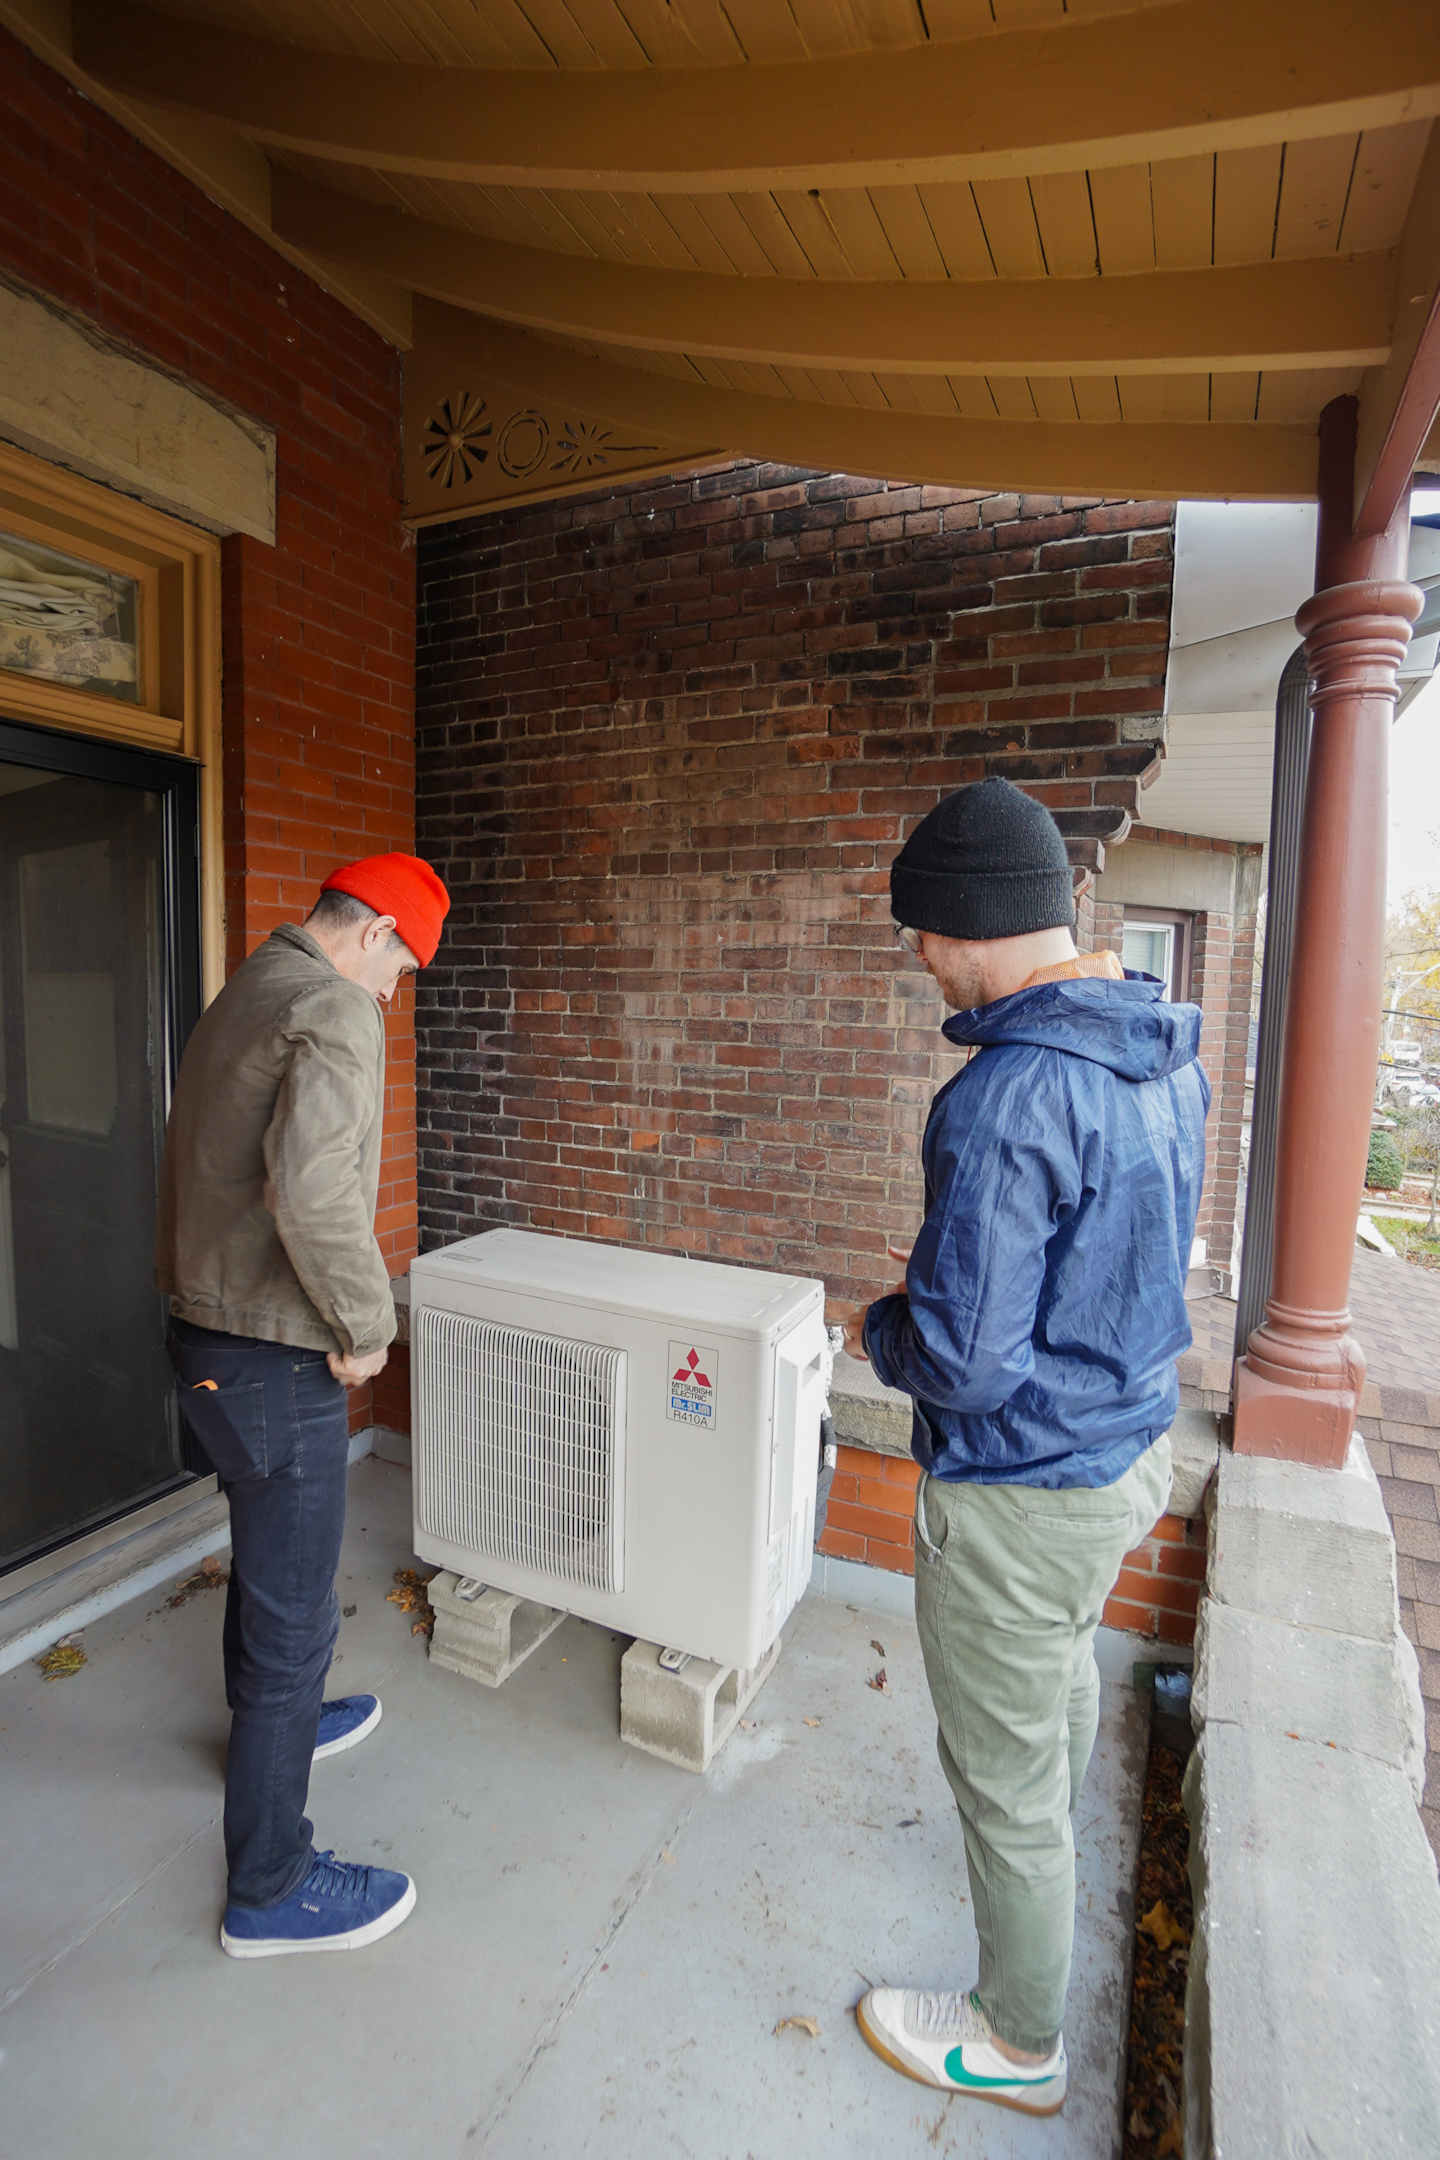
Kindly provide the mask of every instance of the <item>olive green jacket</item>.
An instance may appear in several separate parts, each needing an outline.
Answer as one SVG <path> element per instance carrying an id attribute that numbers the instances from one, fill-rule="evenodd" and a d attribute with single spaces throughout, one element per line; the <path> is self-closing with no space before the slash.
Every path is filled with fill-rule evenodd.
<path id="1" fill-rule="evenodd" d="M 374 1235 L 381 1146 L 385 1045 L 383 1015 L 373 996 L 338 973 L 316 940 L 302 928 L 285 924 L 246 960 L 203 1015 L 185 1051 L 172 1101 L 161 1169 L 154 1278 L 177 1316 L 204 1327 L 320 1350 L 366 1355 L 388 1345 L 397 1330 L 388 1274 Z"/>

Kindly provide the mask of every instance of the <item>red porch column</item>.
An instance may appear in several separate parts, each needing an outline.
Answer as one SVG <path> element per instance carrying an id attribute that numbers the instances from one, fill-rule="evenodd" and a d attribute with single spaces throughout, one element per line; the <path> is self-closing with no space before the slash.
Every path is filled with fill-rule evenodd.
<path id="1" fill-rule="evenodd" d="M 1385 914 L 1388 745 L 1401 661 L 1424 596 L 1403 580 L 1408 551 L 1408 490 L 1385 533 L 1357 539 L 1352 530 L 1356 402 L 1335 399 L 1322 415 L 1316 592 L 1296 616 L 1314 683 L 1314 722 L 1305 796 L 1295 933 L 1286 1010 L 1277 1140 L 1273 1270 L 1264 1319 L 1235 1370 L 1235 1451 L 1339 1468 L 1345 1459 L 1365 1374 L 1364 1353 L 1349 1332 L 1348 1289 L 1367 1150 L 1380 1034 Z"/>

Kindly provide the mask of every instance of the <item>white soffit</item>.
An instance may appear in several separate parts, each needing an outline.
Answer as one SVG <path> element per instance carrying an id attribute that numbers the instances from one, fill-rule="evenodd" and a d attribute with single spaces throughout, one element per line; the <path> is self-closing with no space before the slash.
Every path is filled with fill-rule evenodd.
<path id="1" fill-rule="evenodd" d="M 1301 641 L 1289 617 L 1172 649 L 1167 672 L 1167 711 L 1173 716 L 1263 711 L 1272 712 L 1282 669 Z"/>
<path id="2" fill-rule="evenodd" d="M 1168 723 L 1167 751 L 1156 780 L 1140 796 L 1140 820 L 1144 825 L 1235 841 L 1265 842 L 1269 829 L 1274 722 L 1273 710 L 1172 716 Z"/>
<path id="3" fill-rule="evenodd" d="M 1294 613 L 1314 589 L 1317 506 L 1313 504 L 1251 504 L 1183 501 L 1177 505 L 1171 647 L 1187 646 L 1276 621 L 1293 622 Z"/>
<path id="4" fill-rule="evenodd" d="M 1181 502 L 1177 507 L 1174 600 L 1166 687 L 1167 751 L 1158 778 L 1140 797 L 1140 822 L 1149 826 L 1237 841 L 1265 841 L 1268 837 L 1275 700 L 1281 671 L 1299 643 L 1293 616 L 1313 590 L 1316 506 Z M 1409 573 L 1416 581 L 1440 580 L 1440 530 L 1412 525 Z M 1435 665 L 1436 643 L 1424 637 L 1414 642 L 1402 672 L 1413 693 Z"/>
<path id="5" fill-rule="evenodd" d="M 17 446 L 218 533 L 243 532 L 273 545 L 276 531 L 275 432 L 207 396 L 39 296 L 0 280 L 0 435 Z"/>

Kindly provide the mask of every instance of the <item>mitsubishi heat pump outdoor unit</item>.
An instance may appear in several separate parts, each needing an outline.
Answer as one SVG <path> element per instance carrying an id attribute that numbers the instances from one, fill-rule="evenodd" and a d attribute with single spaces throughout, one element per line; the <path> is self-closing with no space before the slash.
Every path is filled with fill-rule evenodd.
<path id="1" fill-rule="evenodd" d="M 810 1580 L 826 1340 L 820 1282 L 575 1239 L 498 1228 L 418 1259 L 411 1268 L 415 1553 L 426 1562 L 632 1635 L 746 1672 L 759 1663 Z"/>

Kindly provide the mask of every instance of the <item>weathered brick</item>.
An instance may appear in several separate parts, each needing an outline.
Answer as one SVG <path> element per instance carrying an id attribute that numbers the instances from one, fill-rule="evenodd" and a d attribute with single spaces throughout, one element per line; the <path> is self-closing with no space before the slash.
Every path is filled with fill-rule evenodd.
<path id="1" fill-rule="evenodd" d="M 554 1226 L 820 1275 L 837 1298 L 871 1294 L 892 1277 L 885 1239 L 912 1233 L 922 1203 L 916 1150 L 925 1102 L 955 1065 L 932 988 L 890 942 L 885 875 L 896 845 L 944 792 L 1002 770 L 1090 809 L 1101 786 L 1134 783 L 1151 753 L 1117 740 L 1135 678 L 1118 681 L 1104 712 L 1073 718 L 1075 690 L 1106 691 L 1109 652 L 1136 630 L 1146 671 L 1163 672 L 1165 626 L 1136 618 L 1171 532 L 1168 506 L 1143 505 L 1133 532 L 1164 539 L 1132 581 L 1076 601 L 1078 571 L 1127 565 L 1130 529 L 1091 534 L 1092 505 L 909 488 L 742 464 L 681 478 L 663 489 L 665 518 L 648 516 L 657 484 L 433 528 L 421 534 L 420 848 L 453 884 L 456 924 L 421 987 L 420 1187 L 424 1235 L 433 1242 L 499 1220 Z M 873 1465 L 835 1503 L 892 1523 L 886 1537 L 833 1522 L 875 1564 L 903 1564 L 912 1487 Z M 1084 648 L 1076 625 L 1041 628 L 1042 608 L 1075 604 L 1102 641 Z"/>

